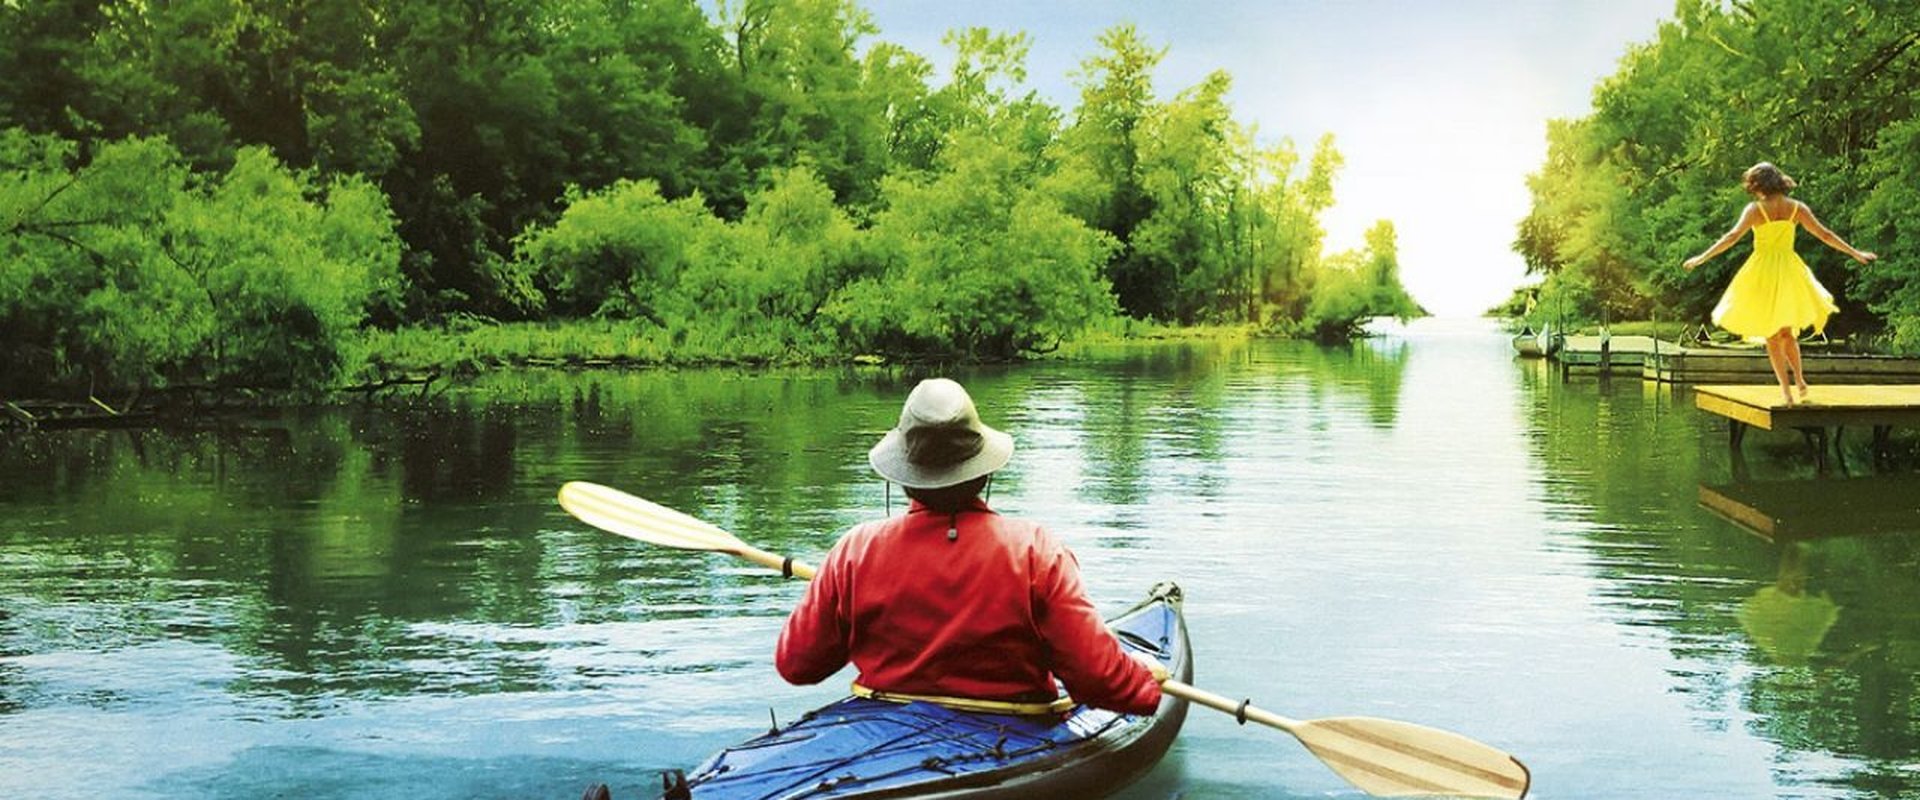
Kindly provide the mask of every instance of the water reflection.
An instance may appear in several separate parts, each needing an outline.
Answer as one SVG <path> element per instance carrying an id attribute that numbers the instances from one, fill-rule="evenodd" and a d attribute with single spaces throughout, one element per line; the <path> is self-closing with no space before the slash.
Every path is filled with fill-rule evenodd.
<path id="1" fill-rule="evenodd" d="M 1896 474 L 1857 478 L 1790 481 L 1737 482 L 1725 484 L 1700 484 L 1699 505 L 1766 541 L 1782 542 L 1920 532 L 1920 476 Z"/>
<path id="2" fill-rule="evenodd" d="M 1772 577 L 1743 599 L 1733 615 L 1763 668 L 1750 678 L 1747 701 L 1769 738 L 1797 751 L 1865 759 L 1865 763 L 1847 772 L 1844 782 L 1861 790 L 1904 795 L 1917 788 L 1907 764 L 1920 755 L 1920 720 L 1914 713 L 1915 681 L 1920 678 L 1920 625 L 1904 604 L 1920 586 L 1909 567 L 1915 564 L 1914 546 L 1920 531 L 1920 476 L 1897 474 L 1858 478 L 1701 484 L 1700 506 L 1771 546 L 1779 564 Z"/>
<path id="3" fill-rule="evenodd" d="M 1780 568 L 1774 583 L 1762 587 L 1742 602 L 1736 614 L 1739 625 L 1774 664 L 1791 667 L 1806 666 L 1819 649 L 1828 632 L 1839 618 L 1840 609 L 1826 592 L 1809 593 L 1807 585 L 1806 548 L 1796 541 L 1780 546 Z"/>

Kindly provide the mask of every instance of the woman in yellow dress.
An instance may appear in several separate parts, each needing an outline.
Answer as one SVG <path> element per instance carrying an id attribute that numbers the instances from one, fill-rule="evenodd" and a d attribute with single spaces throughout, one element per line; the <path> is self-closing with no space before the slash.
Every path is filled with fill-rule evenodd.
<path id="1" fill-rule="evenodd" d="M 1792 387 L 1797 381 L 1800 401 L 1808 399 L 1809 387 L 1801 368 L 1798 332 L 1808 327 L 1822 331 L 1829 315 L 1837 310 L 1832 297 L 1793 249 L 1796 226 L 1804 226 L 1814 237 L 1863 264 L 1877 259 L 1876 254 L 1855 249 L 1822 224 L 1807 205 L 1786 196 L 1797 183 L 1772 163 L 1760 162 L 1743 173 L 1743 187 L 1757 199 L 1745 207 L 1735 226 L 1703 252 L 1683 262 L 1688 272 L 1732 246 L 1750 228 L 1754 233 L 1754 251 L 1731 281 L 1712 314 L 1714 323 L 1751 341 L 1763 341 L 1787 406 L 1795 403 Z"/>

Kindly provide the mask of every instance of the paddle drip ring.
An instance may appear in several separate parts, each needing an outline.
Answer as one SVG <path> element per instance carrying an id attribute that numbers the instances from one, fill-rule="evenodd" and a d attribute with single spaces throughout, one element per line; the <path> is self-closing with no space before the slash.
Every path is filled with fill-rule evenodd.
<path id="1" fill-rule="evenodd" d="M 790 555 L 783 560 L 781 569 L 783 578 L 790 578 L 794 576 L 793 569 L 794 560 Z"/>
<path id="2" fill-rule="evenodd" d="M 1238 723 L 1243 726 L 1246 724 L 1247 720 L 1246 712 L 1251 702 L 1250 698 L 1243 700 L 1235 710 L 1234 715 Z"/>

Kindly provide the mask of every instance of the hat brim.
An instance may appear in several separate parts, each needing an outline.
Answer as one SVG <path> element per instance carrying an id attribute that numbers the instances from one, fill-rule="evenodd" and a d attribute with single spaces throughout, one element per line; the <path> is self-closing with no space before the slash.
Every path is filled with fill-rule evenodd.
<path id="1" fill-rule="evenodd" d="M 890 431 L 869 451 L 869 462 L 874 471 L 887 480 L 907 488 L 922 489 L 936 489 L 961 484 L 999 470 L 1007 464 L 1013 451 L 1013 440 L 1009 434 L 981 425 L 982 449 L 973 456 L 961 462 L 937 468 L 930 468 L 908 462 L 903 432 L 896 428 Z"/>

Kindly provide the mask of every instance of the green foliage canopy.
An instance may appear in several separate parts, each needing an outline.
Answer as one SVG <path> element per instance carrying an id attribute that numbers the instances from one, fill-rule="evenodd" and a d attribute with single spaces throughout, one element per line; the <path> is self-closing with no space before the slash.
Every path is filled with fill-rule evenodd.
<path id="1" fill-rule="evenodd" d="M 1260 322 L 1287 330 L 1305 314 L 1321 268 L 1320 214 L 1329 206 L 1341 155 L 1325 137 L 1303 167 L 1290 141 L 1262 145 L 1226 102 L 1232 78 L 1220 72 L 1163 100 L 1153 74 L 1166 52 L 1129 25 L 1105 31 L 1077 74 L 1080 104 L 1056 109 L 1026 85 L 1029 37 L 972 27 L 950 32 L 951 68 L 939 76 L 926 58 L 884 40 L 855 0 L 726 0 L 710 14 L 698 0 L 401 0 L 325 5 L 196 0 L 162 3 L 0 2 L 0 123 L 8 167 L 0 239 L 12 257 L 0 272 L 1 356 L 15 385 L 325 386 L 357 355 L 342 343 L 363 325 L 441 330 L 519 319 L 630 326 L 647 351 L 736 352 L 756 358 L 827 358 L 865 352 L 921 357 L 1005 358 L 1045 350 L 1114 314 L 1179 323 Z"/>

